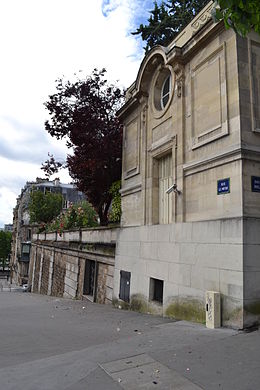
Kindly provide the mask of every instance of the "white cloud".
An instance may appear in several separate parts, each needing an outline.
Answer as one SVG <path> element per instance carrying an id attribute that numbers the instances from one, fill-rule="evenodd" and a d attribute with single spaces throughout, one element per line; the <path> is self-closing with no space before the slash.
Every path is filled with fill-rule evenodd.
<path id="1" fill-rule="evenodd" d="M 10 1 L 0 1 L 0 13 L 1 17 L 0 30 L 1 39 L 0 92 L 0 226 L 12 220 L 12 208 L 17 204 L 15 200 L 26 181 L 34 180 L 36 176 L 43 176 L 40 166 L 49 152 L 64 160 L 67 150 L 63 142 L 51 138 L 44 129 L 44 121 L 49 117 L 42 103 L 48 100 L 48 95 L 55 92 L 55 80 L 63 75 L 69 79 L 79 70 L 88 75 L 95 67 L 100 68 L 107 67 L 108 77 L 111 81 L 119 80 L 120 84 L 127 87 L 134 81 L 142 55 L 141 44 L 130 34 L 140 23 L 142 17 L 146 20 L 147 11 L 154 1 L 148 0 L 36 0 L 12 0 Z M 66 173 L 60 175 L 63 181 L 71 181 Z"/>

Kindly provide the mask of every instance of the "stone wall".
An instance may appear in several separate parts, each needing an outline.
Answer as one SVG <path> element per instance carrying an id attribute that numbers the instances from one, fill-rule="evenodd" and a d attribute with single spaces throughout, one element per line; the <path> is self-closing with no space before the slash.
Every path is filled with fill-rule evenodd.
<path id="1" fill-rule="evenodd" d="M 43 233 L 34 235 L 33 239 L 30 262 L 29 278 L 29 282 L 32 288 L 32 292 L 68 298 L 83 298 L 84 294 L 84 281 L 87 276 L 85 270 L 86 262 L 90 260 L 95 262 L 96 276 L 96 280 L 94 289 L 93 300 L 99 303 L 112 303 L 112 296 L 114 269 L 115 243 L 118 232 L 117 229 L 100 228 L 102 229 L 85 229 L 81 231 L 66 231 L 61 236 L 54 233 Z"/>
<path id="2" fill-rule="evenodd" d="M 138 305 L 145 306 L 145 311 L 153 312 L 157 309 L 151 298 L 150 283 L 151 278 L 163 280 L 163 304 L 156 307 L 163 309 L 163 313 L 174 317 L 201 321 L 205 321 L 205 292 L 209 290 L 220 292 L 222 307 L 221 311 L 222 319 L 222 325 L 242 328 L 251 324 L 260 319 L 260 268 L 259 253 L 260 221 L 244 220 L 240 218 L 222 220 L 135 227 L 124 228 L 120 231 L 116 253 L 116 264 L 114 282 L 114 298 L 119 300 L 120 280 L 120 270 L 131 272 L 130 293 L 130 305 L 132 299 L 139 299 Z M 246 319 L 245 307 L 251 301 L 254 318 Z M 243 232 L 245 228 L 248 233 L 247 246 L 243 246 Z"/>

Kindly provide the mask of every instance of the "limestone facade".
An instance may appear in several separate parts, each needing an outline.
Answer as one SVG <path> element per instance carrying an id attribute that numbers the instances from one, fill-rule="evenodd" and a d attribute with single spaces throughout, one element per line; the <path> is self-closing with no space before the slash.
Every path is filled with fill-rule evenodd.
<path id="1" fill-rule="evenodd" d="M 205 291 L 210 290 L 221 292 L 222 324 L 241 328 L 252 325 L 260 317 L 260 36 L 251 32 L 247 38 L 240 38 L 231 30 L 225 30 L 222 23 L 214 24 L 209 15 L 214 3 L 210 2 L 176 39 L 167 47 L 155 46 L 142 61 L 135 83 L 128 90 L 126 103 L 118 113 L 124 125 L 123 148 L 122 199 L 122 218 L 116 253 L 114 284 L 114 299 L 136 301 L 149 311 L 158 311 L 183 318 L 202 320 L 205 316 Z M 129 297 L 123 293 L 125 287 Z"/>

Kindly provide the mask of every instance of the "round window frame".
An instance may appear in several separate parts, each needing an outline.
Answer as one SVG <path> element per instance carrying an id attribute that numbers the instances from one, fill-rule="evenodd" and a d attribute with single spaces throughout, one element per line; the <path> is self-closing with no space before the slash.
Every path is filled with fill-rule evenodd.
<path id="1" fill-rule="evenodd" d="M 155 118 L 160 118 L 165 114 L 169 107 L 171 103 L 174 94 L 175 80 L 175 75 L 170 66 L 163 66 L 165 67 L 160 66 L 155 73 L 153 78 L 152 87 L 152 107 Z M 163 89 L 169 76 L 170 78 L 169 98 L 168 101 L 163 108 L 162 101 L 162 95 Z"/>

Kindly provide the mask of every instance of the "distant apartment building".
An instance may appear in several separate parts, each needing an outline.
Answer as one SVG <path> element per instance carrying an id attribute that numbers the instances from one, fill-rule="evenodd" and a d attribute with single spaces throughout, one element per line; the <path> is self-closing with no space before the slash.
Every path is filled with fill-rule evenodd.
<path id="1" fill-rule="evenodd" d="M 4 231 L 12 232 L 13 228 L 13 224 L 5 224 L 4 227 Z"/>
<path id="2" fill-rule="evenodd" d="M 70 203 L 75 203 L 79 202 L 85 198 L 84 194 L 78 190 L 74 185 L 61 183 L 58 179 L 51 181 L 44 179 L 37 178 L 35 182 L 27 182 L 17 199 L 17 203 L 13 212 L 13 228 L 12 247 L 10 263 L 11 271 L 11 277 L 13 282 L 19 284 L 27 283 L 28 279 L 29 266 L 31 242 L 32 234 L 37 232 L 38 228 L 38 224 L 31 224 L 30 221 L 29 209 L 30 194 L 32 190 L 39 190 L 45 193 L 48 192 L 61 193 L 63 197 L 64 201 L 63 207 L 64 209 L 68 207 Z"/>

